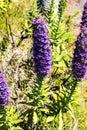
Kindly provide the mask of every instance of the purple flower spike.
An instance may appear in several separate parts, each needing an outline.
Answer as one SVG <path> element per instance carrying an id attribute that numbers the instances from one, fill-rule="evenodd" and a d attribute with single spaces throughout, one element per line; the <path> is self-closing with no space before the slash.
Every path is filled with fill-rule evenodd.
<path id="1" fill-rule="evenodd" d="M 86 1 L 84 5 L 82 16 L 81 28 L 82 27 L 84 26 L 87 27 L 87 0 Z"/>
<path id="2" fill-rule="evenodd" d="M 78 35 L 77 40 L 75 43 L 75 47 L 74 52 L 72 63 L 72 70 L 74 75 L 78 80 L 82 80 L 82 78 L 85 78 L 87 71 L 87 37 L 86 39 L 87 35 L 84 31 L 82 32 Z"/>
<path id="3" fill-rule="evenodd" d="M 0 106 L 4 106 L 9 104 L 10 102 L 10 95 L 9 97 L 10 93 L 8 89 L 8 86 L 5 76 L 0 68 Z"/>
<path id="4" fill-rule="evenodd" d="M 47 76 L 50 70 L 51 66 L 51 54 L 50 50 L 51 52 L 50 43 L 48 32 L 46 27 L 46 23 L 44 18 L 41 16 L 39 15 L 33 19 L 33 36 L 32 34 L 33 40 L 33 54 L 34 66 L 36 74 L 41 76 L 43 77 Z"/>
<path id="5" fill-rule="evenodd" d="M 86 0 L 86 4 L 85 2 L 84 7 L 82 15 L 82 20 L 80 28 L 80 33 L 77 37 L 77 41 L 75 42 L 75 46 L 73 58 L 72 63 L 72 71 L 74 75 L 77 79 L 78 80 L 82 80 L 82 79 L 87 77 L 87 0 Z"/>

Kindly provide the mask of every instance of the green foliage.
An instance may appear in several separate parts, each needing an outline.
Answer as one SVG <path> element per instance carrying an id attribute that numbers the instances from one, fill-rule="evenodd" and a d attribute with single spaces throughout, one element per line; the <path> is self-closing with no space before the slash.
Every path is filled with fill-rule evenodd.
<path id="1" fill-rule="evenodd" d="M 59 21 L 60 21 L 64 11 L 66 4 L 67 0 L 60 0 L 59 2 L 58 13 L 59 17 Z"/>
<path id="2" fill-rule="evenodd" d="M 21 121 L 18 117 L 18 113 L 16 111 L 13 106 L 6 106 L 8 107 L 3 108 L 5 107 L 0 107 L 0 130 L 21 130 L 21 129 L 18 125 Z"/>
<path id="3" fill-rule="evenodd" d="M 42 126 L 44 126 L 46 121 L 49 122 L 50 120 L 49 118 L 48 120 L 49 117 L 46 119 L 46 115 L 49 113 L 49 109 L 47 108 L 47 104 L 51 103 L 50 102 L 49 98 L 50 94 L 49 92 L 49 88 L 45 83 L 44 85 L 45 81 L 43 81 L 42 77 L 37 77 L 37 80 L 36 80 L 34 85 L 29 93 L 26 93 L 27 98 L 28 96 L 29 101 L 27 102 L 21 102 L 21 104 L 23 104 L 27 106 L 27 110 L 25 112 L 25 109 L 21 116 L 24 118 L 26 115 L 27 117 L 26 123 L 31 126 L 32 130 L 33 129 L 35 124 L 39 125 L 40 123 L 42 129 Z"/>
<path id="4" fill-rule="evenodd" d="M 26 13 L 26 19 L 23 26 L 23 30 L 25 31 L 29 38 L 30 36 L 31 38 L 32 32 L 32 21 L 34 17 L 38 14 L 37 5 L 36 3 L 38 2 L 36 2 L 37 0 L 31 2 L 31 7 L 30 8 Z"/>
<path id="5" fill-rule="evenodd" d="M 0 13 L 5 13 L 7 10 L 7 6 L 8 0 L 0 0 Z"/>
<path id="6" fill-rule="evenodd" d="M 30 90 L 28 94 L 25 95 L 28 97 L 29 101 L 25 102 L 21 102 L 21 104 L 26 105 L 27 108 L 28 106 L 27 110 L 22 113 L 22 118 L 26 117 L 24 118 L 26 119 L 22 122 L 25 122 L 24 127 L 25 129 L 25 127 L 29 129 L 46 129 L 48 130 L 52 128 L 53 130 L 56 123 L 55 130 L 58 126 L 60 130 L 63 124 L 63 122 L 60 126 L 60 124 L 57 124 L 58 118 L 62 120 L 60 114 L 60 112 L 64 113 L 68 111 L 69 109 L 68 103 L 73 100 L 71 99 L 77 85 L 77 81 L 76 80 L 72 75 L 72 73 L 70 67 L 71 58 L 71 54 L 68 50 L 72 48 L 68 48 L 69 46 L 72 42 L 72 33 L 70 30 L 70 26 L 67 26 L 70 24 L 71 20 L 72 19 L 68 20 L 70 16 L 64 21 L 61 17 L 61 19 L 59 23 L 58 17 L 60 17 L 59 15 L 54 13 L 54 1 L 52 1 L 49 13 L 45 13 L 45 17 L 48 23 L 48 28 L 50 36 L 52 51 L 52 68 L 50 76 L 46 82 L 47 83 L 44 82 L 45 78 L 42 83 L 42 81 L 40 78 L 36 79 L 35 83 Z M 63 10 L 60 12 L 62 17 L 63 14 L 63 11 L 65 10 Z M 60 5 L 64 7 L 64 3 L 60 3 L 62 4 Z"/>
<path id="7" fill-rule="evenodd" d="M 40 12 L 43 12 L 44 10 L 44 1 L 42 0 L 37 0 L 37 6 L 39 11 L 40 9 Z"/>

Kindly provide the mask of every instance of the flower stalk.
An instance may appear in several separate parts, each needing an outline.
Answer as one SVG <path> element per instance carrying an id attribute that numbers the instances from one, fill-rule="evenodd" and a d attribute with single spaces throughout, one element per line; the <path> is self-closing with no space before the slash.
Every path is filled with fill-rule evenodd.
<path id="1" fill-rule="evenodd" d="M 39 15 L 33 19 L 33 36 L 32 34 L 33 40 L 33 57 L 34 65 L 35 73 L 39 76 L 40 76 L 44 77 L 48 75 L 51 67 L 51 53 L 50 42 L 48 33 L 46 25 L 46 21 L 45 20 L 42 16 Z"/>

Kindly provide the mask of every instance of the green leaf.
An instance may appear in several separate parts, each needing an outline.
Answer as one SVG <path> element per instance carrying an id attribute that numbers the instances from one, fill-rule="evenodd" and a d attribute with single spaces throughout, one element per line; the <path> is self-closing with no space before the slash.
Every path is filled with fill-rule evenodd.
<path id="1" fill-rule="evenodd" d="M 56 102 L 57 100 L 57 94 L 53 93 L 52 94 L 52 95 L 55 100 Z"/>
<path id="2" fill-rule="evenodd" d="M 27 110 L 22 113 L 21 113 L 20 117 L 23 116 L 25 116 L 30 113 L 33 113 L 33 109 L 29 109 Z"/>
<path id="3" fill-rule="evenodd" d="M 20 102 L 20 104 L 22 104 L 30 106 L 35 106 L 34 102 L 32 101 L 30 102 L 26 103 L 28 102 Z"/>
<path id="4" fill-rule="evenodd" d="M 33 120 L 34 124 L 37 124 L 38 120 L 38 117 L 36 112 L 34 112 L 33 115 Z"/>
<path id="5" fill-rule="evenodd" d="M 55 117 L 53 116 L 49 116 L 46 121 L 48 123 L 54 120 Z"/>
<path id="6" fill-rule="evenodd" d="M 46 113 L 50 111 L 46 108 L 40 108 L 39 107 L 40 111 L 45 112 L 46 112 Z"/>

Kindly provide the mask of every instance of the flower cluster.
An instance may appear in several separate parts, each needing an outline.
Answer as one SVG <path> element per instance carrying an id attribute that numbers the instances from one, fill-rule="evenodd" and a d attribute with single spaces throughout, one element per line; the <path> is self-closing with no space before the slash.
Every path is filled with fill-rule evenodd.
<path id="1" fill-rule="evenodd" d="M 44 18 L 41 16 L 39 15 L 33 19 L 33 35 L 32 33 L 33 41 L 33 54 L 34 66 L 36 74 L 41 76 L 43 77 L 47 76 L 50 70 L 51 64 L 51 54 L 50 50 L 51 52 L 50 43 L 48 32 L 46 27 L 46 23 Z"/>
<path id="2" fill-rule="evenodd" d="M 87 73 L 87 0 L 86 3 L 84 5 L 84 9 L 82 15 L 82 19 L 80 29 L 80 33 L 77 37 L 77 39 L 75 43 L 74 56 L 73 55 L 72 66 L 72 71 L 75 77 L 79 80 L 81 80 L 81 79 L 86 77 Z"/>
<path id="3" fill-rule="evenodd" d="M 86 3 L 85 2 L 84 7 L 82 15 L 81 27 L 85 26 L 86 28 L 87 26 L 87 0 Z"/>
<path id="4" fill-rule="evenodd" d="M 0 68 L 0 106 L 4 106 L 8 104 L 9 104 L 10 100 L 9 97 L 9 93 L 8 86 L 5 76 Z"/>
<path id="5" fill-rule="evenodd" d="M 72 66 L 72 70 L 75 77 L 79 80 L 80 80 L 85 77 L 87 69 L 87 38 L 85 38 L 85 33 L 82 33 L 82 32 L 78 35 L 77 40 L 75 43 L 74 56 L 73 55 Z"/>

